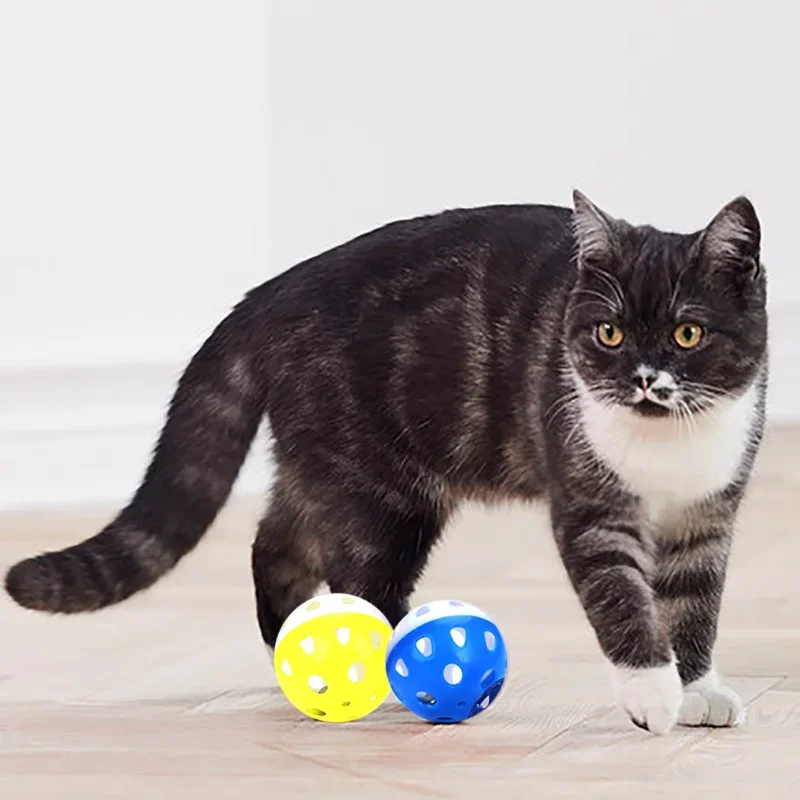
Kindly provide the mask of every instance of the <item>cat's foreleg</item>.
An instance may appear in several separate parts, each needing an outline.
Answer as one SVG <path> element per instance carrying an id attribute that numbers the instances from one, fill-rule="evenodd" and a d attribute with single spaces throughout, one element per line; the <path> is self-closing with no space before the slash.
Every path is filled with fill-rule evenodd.
<path id="1" fill-rule="evenodd" d="M 640 522 L 632 516 L 604 512 L 573 499 L 567 508 L 553 507 L 555 535 L 565 567 L 612 670 L 612 678 L 620 705 L 636 725 L 656 734 L 665 734 L 677 723 L 683 698 L 683 690 L 668 632 L 660 616 L 652 583 L 655 571 L 654 548 Z"/>
<path id="2" fill-rule="evenodd" d="M 732 521 L 724 514 L 694 514 L 688 515 L 684 526 L 671 537 L 661 542 L 654 587 L 662 616 L 668 626 L 685 694 L 679 717 L 680 724 L 698 726 L 737 726 L 745 720 L 745 708 L 738 695 L 722 683 L 714 667 L 713 655 L 732 532 Z"/>

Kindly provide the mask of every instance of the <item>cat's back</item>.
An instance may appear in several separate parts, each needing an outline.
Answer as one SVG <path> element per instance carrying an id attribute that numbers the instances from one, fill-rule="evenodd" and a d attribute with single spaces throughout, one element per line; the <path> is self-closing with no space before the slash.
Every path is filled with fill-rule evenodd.
<path id="1" fill-rule="evenodd" d="M 451 294 L 477 272 L 490 270 L 490 279 L 499 283 L 535 280 L 536 273 L 570 251 L 572 240 L 572 209 L 553 205 L 507 204 L 451 209 L 433 214 L 390 222 L 301 262 L 254 290 L 281 314 L 301 313 L 311 308 L 350 309 L 358 299 L 374 304 L 381 297 L 394 304 L 418 295 L 426 286 L 444 294 Z"/>

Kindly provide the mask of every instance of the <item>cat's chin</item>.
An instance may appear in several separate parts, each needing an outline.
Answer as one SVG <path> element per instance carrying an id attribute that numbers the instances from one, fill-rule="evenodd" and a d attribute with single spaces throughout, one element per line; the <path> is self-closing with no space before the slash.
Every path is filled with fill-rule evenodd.
<path id="1" fill-rule="evenodd" d="M 670 416 L 671 412 L 670 408 L 646 399 L 628 406 L 632 413 L 638 416 L 649 418 L 664 418 Z"/>

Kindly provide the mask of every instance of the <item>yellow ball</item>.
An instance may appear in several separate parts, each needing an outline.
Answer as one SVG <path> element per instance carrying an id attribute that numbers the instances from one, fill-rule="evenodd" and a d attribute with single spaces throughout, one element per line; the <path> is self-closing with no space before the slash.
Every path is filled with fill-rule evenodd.
<path id="1" fill-rule="evenodd" d="M 274 652 L 274 664 L 279 685 L 292 705 L 311 718 L 327 722 L 345 722 L 360 719 L 378 708 L 390 692 L 385 665 L 386 652 L 392 629 L 386 618 L 375 606 L 360 598 L 345 594 L 326 594 L 310 599 L 294 610 L 280 629 Z"/>

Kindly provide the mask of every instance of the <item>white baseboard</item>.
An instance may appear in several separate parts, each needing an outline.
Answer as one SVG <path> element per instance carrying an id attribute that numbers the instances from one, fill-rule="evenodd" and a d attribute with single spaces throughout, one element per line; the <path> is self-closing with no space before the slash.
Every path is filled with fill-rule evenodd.
<path id="1" fill-rule="evenodd" d="M 0 509 L 87 503 L 124 503 L 134 491 L 142 477 L 162 425 L 168 403 L 184 364 L 144 363 L 114 367 L 106 365 L 58 367 L 0 372 Z M 270 469 L 264 432 L 258 435 L 234 488 L 235 493 L 263 492 L 268 485 Z"/>
<path id="2" fill-rule="evenodd" d="M 0 509 L 99 502 L 124 503 L 138 485 L 161 427 L 165 411 L 184 363 L 142 363 L 138 364 L 38 367 L 0 370 Z M 800 304 L 778 304 L 771 311 L 771 348 L 772 374 L 768 417 L 772 424 L 800 424 Z M 256 440 L 234 488 L 236 494 L 263 492 L 268 485 L 271 471 L 263 432 Z"/>
<path id="3" fill-rule="evenodd" d="M 767 416 L 769 424 L 788 425 L 800 424 L 800 303 L 776 303 L 770 307 L 770 381 Z"/>

